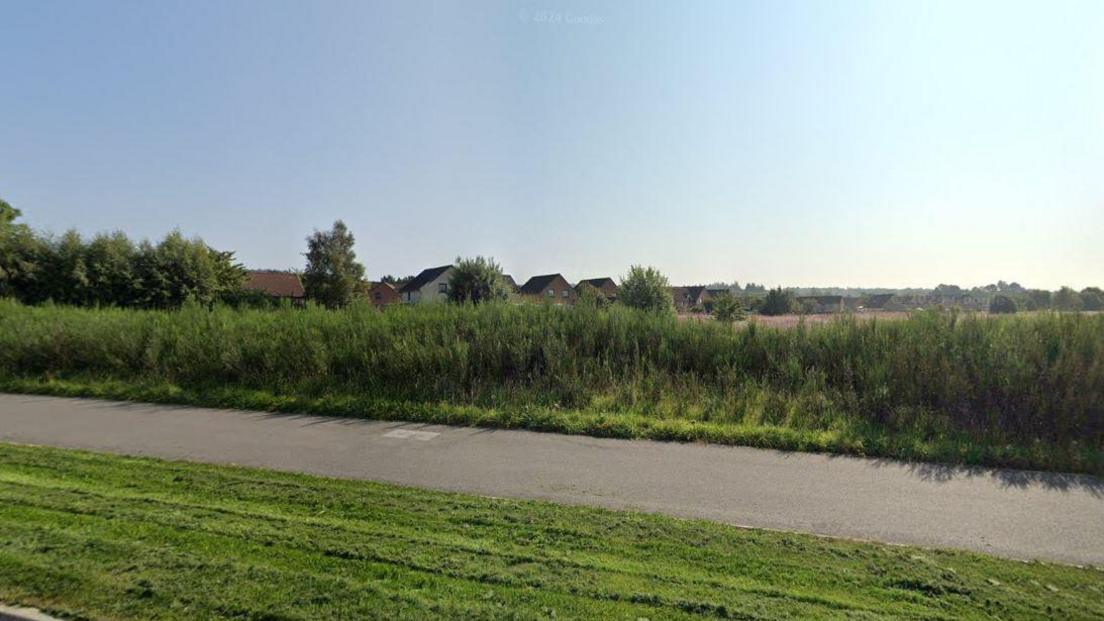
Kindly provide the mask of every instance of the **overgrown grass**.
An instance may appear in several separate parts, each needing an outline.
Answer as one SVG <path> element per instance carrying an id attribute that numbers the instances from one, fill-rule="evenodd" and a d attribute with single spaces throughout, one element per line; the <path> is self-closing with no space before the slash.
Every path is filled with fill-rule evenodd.
<path id="1" fill-rule="evenodd" d="M 0 601 L 40 607 L 54 613 L 79 618 L 146 619 L 400 619 L 454 618 L 719 619 L 843 618 L 882 619 L 1092 619 L 1104 616 L 1104 574 L 1100 570 L 1001 560 L 977 554 L 869 544 L 752 530 L 645 514 L 476 497 L 265 471 L 0 444 Z"/>
<path id="2" fill-rule="evenodd" d="M 189 308 L 171 311 L 31 307 L 0 301 L 0 389 L 224 406 L 513 427 L 623 437 L 710 441 L 773 447 L 1097 473 L 1104 473 L 1104 316 L 1042 314 L 1029 317 L 981 317 L 928 313 L 893 322 L 842 320 L 824 325 L 787 330 L 731 327 L 711 322 L 687 322 L 628 310 L 518 306 L 392 308 L 384 312 L 360 306 L 341 311 L 283 309 L 274 311 Z"/>

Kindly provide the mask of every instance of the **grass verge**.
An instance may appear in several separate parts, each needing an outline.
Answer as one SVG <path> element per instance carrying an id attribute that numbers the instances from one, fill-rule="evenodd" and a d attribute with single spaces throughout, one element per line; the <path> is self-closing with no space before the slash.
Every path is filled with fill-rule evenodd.
<path id="1" fill-rule="evenodd" d="M 978 554 L 870 544 L 736 528 L 707 522 L 526 501 L 501 500 L 258 470 L 116 456 L 0 443 L 0 600 L 79 618 L 159 619 L 482 618 L 730 618 L 1089 619 L 1104 616 L 1104 574 L 1100 570 L 1002 560 Z"/>
<path id="2" fill-rule="evenodd" d="M 792 451 L 818 452 L 942 463 L 952 463 L 1104 475 L 1104 450 L 1088 445 L 1058 446 L 1040 442 L 1033 445 L 989 442 L 964 433 L 947 432 L 937 437 L 889 431 L 883 426 L 856 423 L 844 428 L 828 430 L 799 429 L 780 426 L 653 417 L 625 412 L 605 413 L 537 406 L 492 408 L 443 402 L 429 403 L 394 400 L 361 395 L 326 394 L 319 396 L 284 394 L 235 386 L 215 385 L 193 388 L 165 382 L 103 378 L 89 375 L 77 375 L 65 378 L 0 377 L 0 392 L 104 399 L 264 411 L 540 431 L 613 438 L 715 443 Z"/>

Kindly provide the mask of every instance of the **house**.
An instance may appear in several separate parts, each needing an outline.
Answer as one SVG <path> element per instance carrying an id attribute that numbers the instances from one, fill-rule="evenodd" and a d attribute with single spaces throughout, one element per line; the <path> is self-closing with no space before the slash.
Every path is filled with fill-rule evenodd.
<path id="1" fill-rule="evenodd" d="M 247 272 L 247 277 L 242 289 L 264 294 L 276 299 L 288 299 L 295 303 L 302 303 L 305 298 L 305 291 L 298 275 L 294 272 L 270 270 L 254 270 Z"/>
<path id="2" fill-rule="evenodd" d="M 613 279 L 608 277 L 601 277 L 581 280 L 575 287 L 577 293 L 581 294 L 584 287 L 591 287 L 595 289 L 607 299 L 613 301 L 617 299 L 619 288 Z"/>
<path id="3" fill-rule="evenodd" d="M 381 282 L 370 282 L 366 289 L 366 294 L 367 298 L 374 306 L 379 307 L 391 304 L 399 303 L 403 300 L 401 295 L 391 283 Z"/>
<path id="4" fill-rule="evenodd" d="M 677 286 L 671 288 L 673 299 L 677 312 L 690 312 L 696 309 L 704 310 L 709 303 L 710 305 L 713 299 L 706 286 Z"/>
<path id="5" fill-rule="evenodd" d="M 565 278 L 558 273 L 531 277 L 526 283 L 519 288 L 518 292 L 521 297 L 530 301 L 572 305 L 577 301 L 577 292 Z"/>
<path id="6" fill-rule="evenodd" d="M 399 289 L 402 301 L 406 303 L 429 303 L 447 301 L 449 289 L 449 281 L 455 269 L 452 264 L 438 267 L 425 269 Z"/>
<path id="7" fill-rule="evenodd" d="M 859 308 L 866 311 L 881 310 L 885 310 L 887 305 L 891 302 L 895 294 L 891 293 L 886 293 L 884 294 L 876 294 L 867 296 Z"/>
<path id="8" fill-rule="evenodd" d="M 839 295 L 824 295 L 820 296 L 805 296 L 797 297 L 796 300 L 800 307 L 808 312 L 820 314 L 827 313 L 836 313 L 843 312 L 844 308 L 844 304 L 843 297 Z"/>
<path id="9" fill-rule="evenodd" d="M 511 294 L 516 294 L 519 288 L 514 278 L 510 275 L 503 274 L 502 278 L 509 288 Z"/>

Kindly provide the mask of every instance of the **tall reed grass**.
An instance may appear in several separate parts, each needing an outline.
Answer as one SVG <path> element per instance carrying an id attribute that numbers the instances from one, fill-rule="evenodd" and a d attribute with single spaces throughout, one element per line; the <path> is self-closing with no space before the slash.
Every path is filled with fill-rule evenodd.
<path id="1" fill-rule="evenodd" d="M 95 377 L 122 380 L 159 381 L 192 388 L 232 386 L 286 395 L 364 395 L 401 402 L 454 404 L 504 410 L 533 407 L 663 419 L 829 431 L 862 428 L 927 440 L 946 434 L 983 438 L 989 443 L 1104 448 L 1104 315 L 1055 314 L 1009 317 L 923 313 L 906 320 L 876 321 L 847 318 L 819 326 L 776 329 L 678 320 L 617 307 L 604 309 L 517 305 L 393 307 L 381 312 L 364 305 L 333 312 L 321 309 L 244 310 L 190 306 L 177 311 L 32 307 L 0 300 L 0 376 L 11 378 Z"/>

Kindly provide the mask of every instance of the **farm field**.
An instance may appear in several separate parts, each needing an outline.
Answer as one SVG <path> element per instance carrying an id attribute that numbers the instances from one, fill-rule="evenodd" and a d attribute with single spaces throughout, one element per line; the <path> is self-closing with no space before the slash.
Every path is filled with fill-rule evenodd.
<path id="1" fill-rule="evenodd" d="M 1104 316 L 1048 313 L 1022 317 L 981 317 L 919 312 L 907 320 L 869 321 L 842 318 L 830 323 L 783 330 L 752 325 L 738 330 L 720 322 L 688 322 L 630 310 L 499 305 L 393 308 L 383 312 L 362 305 L 335 312 L 319 309 L 239 310 L 190 306 L 178 311 L 27 307 L 0 301 L 0 390 L 512 428 L 619 437 L 708 442 L 1090 473 L 1104 473 Z"/>
<path id="2" fill-rule="evenodd" d="M 707 618 L 868 618 L 1089 619 L 1104 616 L 1104 575 L 1097 569 L 1001 560 L 982 555 L 872 544 L 745 529 L 652 515 L 477 497 L 250 469 L 124 457 L 0 443 L 0 600 L 74 617 L 190 619 L 216 617 L 283 619 L 332 618 Z"/>

